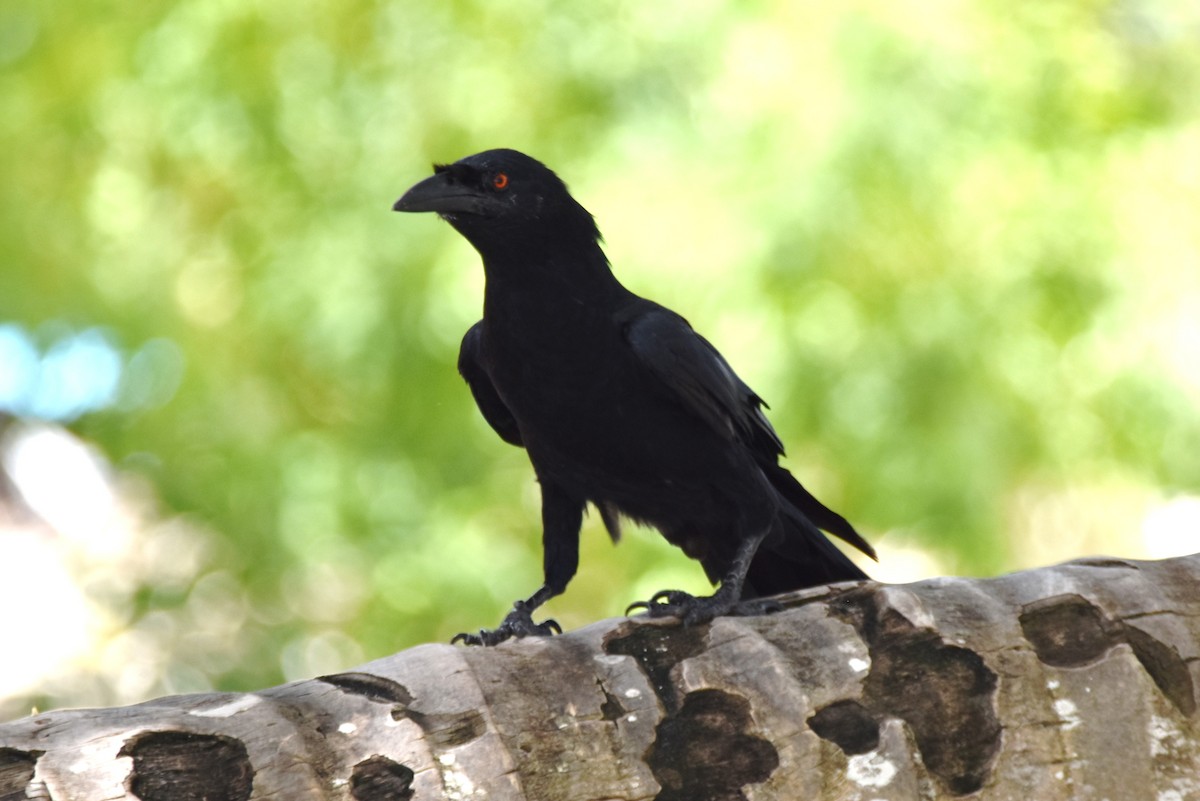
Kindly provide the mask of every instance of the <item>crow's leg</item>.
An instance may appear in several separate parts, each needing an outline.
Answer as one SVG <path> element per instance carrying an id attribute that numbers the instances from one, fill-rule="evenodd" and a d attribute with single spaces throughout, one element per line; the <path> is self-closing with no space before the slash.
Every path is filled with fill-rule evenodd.
<path id="1" fill-rule="evenodd" d="M 555 620 L 548 620 L 536 625 L 532 619 L 532 613 L 551 598 L 562 593 L 577 570 L 579 534 L 585 503 L 567 494 L 550 481 L 541 477 L 543 531 L 544 583 L 529 599 L 518 600 L 497 628 L 480 630 L 478 634 L 459 633 L 452 639 L 452 643 L 462 642 L 468 645 L 492 646 L 514 637 L 543 636 L 561 633 L 561 628 Z"/>
<path id="2" fill-rule="evenodd" d="M 676 590 L 666 590 L 658 592 L 647 601 L 637 602 L 627 607 L 626 614 L 635 609 L 644 609 L 651 618 L 676 617 L 685 625 L 693 625 L 707 622 L 719 616 L 728 615 L 755 615 L 778 611 L 781 607 L 775 601 L 760 599 L 741 601 L 745 578 L 752 560 L 760 544 L 770 530 L 768 526 L 761 529 L 756 535 L 743 539 L 739 545 L 730 566 L 717 591 L 712 596 L 698 597 Z"/>
<path id="3" fill-rule="evenodd" d="M 561 633 L 562 629 L 556 621 L 549 619 L 539 624 L 534 624 L 531 613 L 555 594 L 548 586 L 544 585 L 528 599 L 515 601 L 512 609 L 496 629 L 481 629 L 478 634 L 458 633 L 450 643 L 462 642 L 467 645 L 492 646 L 514 637 L 537 636 L 546 636 Z"/>

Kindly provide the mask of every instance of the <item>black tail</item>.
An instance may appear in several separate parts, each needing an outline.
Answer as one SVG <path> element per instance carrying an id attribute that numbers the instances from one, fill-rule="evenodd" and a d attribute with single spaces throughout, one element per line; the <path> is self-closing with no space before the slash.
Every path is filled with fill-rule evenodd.
<path id="1" fill-rule="evenodd" d="M 804 516 L 819 528 L 837 536 L 878 562 L 874 548 L 860 535 L 846 519 L 826 507 L 802 486 L 789 471 L 779 465 L 773 465 L 764 471 L 774 488 Z"/>
<path id="2" fill-rule="evenodd" d="M 868 579 L 867 575 L 821 533 L 822 529 L 839 537 L 875 559 L 875 550 L 844 518 L 823 505 L 785 469 L 776 465 L 764 466 L 764 471 L 781 498 L 781 514 L 776 528 L 764 541 L 749 568 L 743 598 L 758 597 L 841 581 Z"/>

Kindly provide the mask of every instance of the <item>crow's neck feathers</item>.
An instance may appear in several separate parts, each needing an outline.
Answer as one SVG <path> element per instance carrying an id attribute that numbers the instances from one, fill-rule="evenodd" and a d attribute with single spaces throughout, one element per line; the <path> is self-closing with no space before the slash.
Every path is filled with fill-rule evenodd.
<path id="1" fill-rule="evenodd" d="M 591 215 L 567 195 L 567 203 L 556 202 L 536 218 L 514 225 L 510 223 L 472 241 L 481 256 L 485 270 L 487 305 L 497 312 L 508 305 L 505 299 L 514 295 L 522 296 L 521 306 L 527 310 L 531 294 L 553 305 L 604 307 L 608 299 L 625 291 L 614 275 L 601 246 L 601 236 Z"/>

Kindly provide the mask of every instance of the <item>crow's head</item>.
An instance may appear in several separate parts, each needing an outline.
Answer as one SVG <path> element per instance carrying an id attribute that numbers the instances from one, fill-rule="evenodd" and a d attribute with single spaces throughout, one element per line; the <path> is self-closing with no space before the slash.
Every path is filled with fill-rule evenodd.
<path id="1" fill-rule="evenodd" d="M 571 197 L 565 184 L 547 167 L 532 157 L 511 149 L 495 149 L 469 156 L 449 165 L 434 165 L 434 175 L 414 185 L 393 206 L 393 210 L 409 212 L 435 212 L 450 223 L 482 252 L 498 239 L 526 238 L 533 236 L 585 236 L 594 241 L 599 237 L 591 215 Z"/>

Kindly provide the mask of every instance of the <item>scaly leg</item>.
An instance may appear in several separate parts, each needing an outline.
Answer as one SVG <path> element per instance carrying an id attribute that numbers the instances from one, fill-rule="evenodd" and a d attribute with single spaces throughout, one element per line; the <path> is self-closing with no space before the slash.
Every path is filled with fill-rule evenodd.
<path id="1" fill-rule="evenodd" d="M 717 591 L 711 596 L 697 597 L 685 592 L 676 590 L 666 590 L 656 593 L 647 601 L 634 602 L 626 610 L 626 614 L 635 609 L 644 609 L 651 618 L 678 617 L 684 625 L 694 625 L 711 621 L 715 617 L 732 614 L 737 615 L 756 615 L 777 611 L 781 608 L 776 601 L 755 599 L 744 603 L 741 598 L 747 572 L 760 544 L 770 530 L 768 526 L 754 536 L 743 540 L 739 545 L 730 566 Z"/>
<path id="2" fill-rule="evenodd" d="M 549 481 L 541 479 L 542 497 L 544 584 L 526 600 L 518 600 L 496 629 L 481 629 L 478 634 L 459 633 L 450 642 L 481 646 L 493 646 L 514 637 L 545 636 L 561 633 L 561 626 L 552 619 L 536 625 L 532 619 L 532 613 L 551 598 L 562 593 L 577 570 L 579 534 L 584 506 L 583 502 L 573 498 Z"/>

